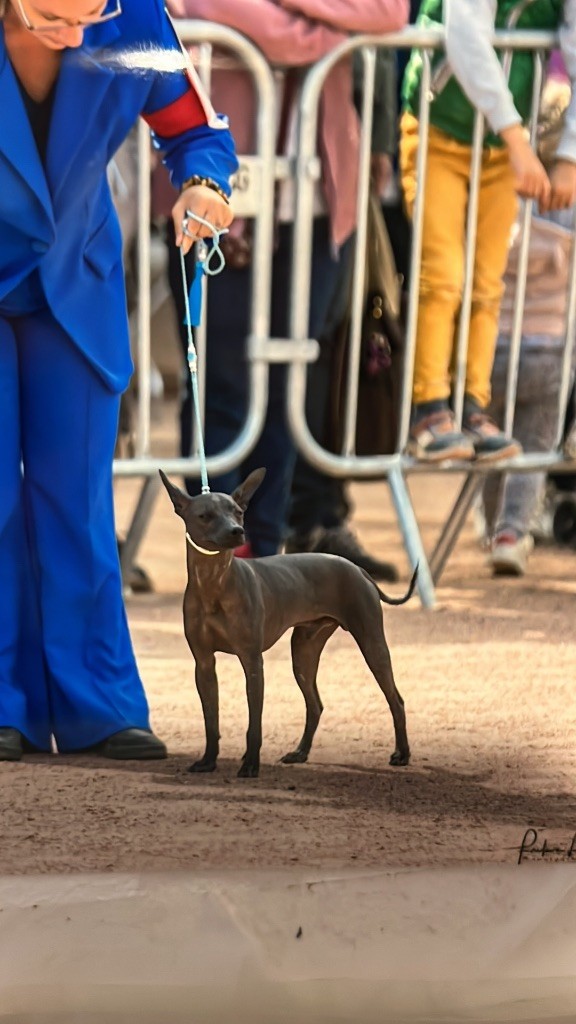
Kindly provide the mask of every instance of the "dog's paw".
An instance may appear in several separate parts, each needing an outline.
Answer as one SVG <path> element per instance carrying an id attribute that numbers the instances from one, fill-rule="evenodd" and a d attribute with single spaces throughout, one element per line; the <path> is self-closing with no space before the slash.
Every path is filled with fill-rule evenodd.
<path id="1" fill-rule="evenodd" d="M 308 758 L 308 754 L 303 751 L 297 749 L 297 750 L 290 752 L 283 756 L 280 760 L 281 763 L 288 764 L 305 763 Z"/>
<path id="2" fill-rule="evenodd" d="M 391 755 L 389 763 L 392 766 L 405 766 L 409 764 L 410 758 L 410 751 L 403 752 L 395 750 L 393 754 Z"/>
<path id="3" fill-rule="evenodd" d="M 244 778 L 257 778 L 259 775 L 259 764 L 250 764 L 244 761 L 237 773 L 237 777 Z"/>
<path id="4" fill-rule="evenodd" d="M 207 773 L 214 772 L 216 768 L 216 761 L 209 761 L 202 759 L 188 767 L 188 772 L 193 773 Z"/>

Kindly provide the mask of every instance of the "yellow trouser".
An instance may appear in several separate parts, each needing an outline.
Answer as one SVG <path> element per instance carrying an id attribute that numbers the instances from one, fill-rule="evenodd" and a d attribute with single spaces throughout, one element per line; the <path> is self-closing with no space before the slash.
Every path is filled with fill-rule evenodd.
<path id="1" fill-rule="evenodd" d="M 413 393 L 414 403 L 448 398 L 451 391 L 451 372 L 456 325 L 461 303 L 464 274 L 464 246 L 472 149 L 431 126 L 425 194 L 422 256 Z M 497 335 L 499 311 L 511 232 L 517 214 L 517 201 L 512 170 L 506 150 L 490 148 L 484 151 L 482 164 L 465 391 L 484 408 L 490 402 L 490 381 Z M 412 215 L 416 192 L 416 162 L 419 139 L 419 122 L 410 114 L 404 114 L 401 123 L 400 161 L 402 185 L 408 214 Z"/>

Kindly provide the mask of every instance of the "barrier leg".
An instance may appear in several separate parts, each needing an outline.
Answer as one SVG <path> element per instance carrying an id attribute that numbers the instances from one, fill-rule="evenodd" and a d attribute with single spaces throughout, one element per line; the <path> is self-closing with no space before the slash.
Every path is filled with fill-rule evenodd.
<path id="1" fill-rule="evenodd" d="M 122 545 L 120 562 L 123 582 L 127 584 L 131 570 L 151 518 L 154 506 L 160 486 L 160 480 L 157 474 L 145 478 L 143 483 L 133 516 L 125 539 Z"/>
<path id="2" fill-rule="evenodd" d="M 444 569 L 447 561 L 457 541 L 473 502 L 483 482 L 483 477 L 479 474 L 469 473 L 467 476 L 449 515 L 438 541 L 431 556 L 429 564 L 434 584 L 437 584 Z"/>
<path id="3" fill-rule="evenodd" d="M 400 469 L 394 468 L 389 471 L 388 480 L 400 528 L 402 533 L 405 548 L 413 570 L 418 563 L 419 568 L 417 586 L 422 605 L 426 608 L 433 608 L 435 604 L 435 597 L 434 584 L 406 482 Z"/>

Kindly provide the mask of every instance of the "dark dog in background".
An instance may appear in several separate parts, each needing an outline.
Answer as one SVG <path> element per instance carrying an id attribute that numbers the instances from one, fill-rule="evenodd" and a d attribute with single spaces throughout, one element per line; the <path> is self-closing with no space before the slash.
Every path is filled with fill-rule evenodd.
<path id="1" fill-rule="evenodd" d="M 316 553 L 280 555 L 252 560 L 234 558 L 233 550 L 244 543 L 243 514 L 266 472 L 262 468 L 253 472 L 231 495 L 209 493 L 191 497 L 174 486 L 160 470 L 160 474 L 177 513 L 186 525 L 188 579 L 183 606 L 185 635 L 196 663 L 196 683 L 204 714 L 206 737 L 205 755 L 189 769 L 197 773 L 214 771 L 219 751 L 219 707 L 215 655 L 217 651 L 237 655 L 245 672 L 249 717 L 246 752 L 238 776 L 255 777 L 259 774 L 264 686 L 263 655 L 290 627 L 294 627 L 291 642 L 293 670 L 306 704 L 305 731 L 297 748 L 282 758 L 283 763 L 306 762 L 323 708 L 316 684 L 318 662 L 327 640 L 339 626 L 352 634 L 384 695 L 392 712 L 396 745 L 389 764 L 407 765 L 410 754 L 406 731 L 404 703 L 395 685 L 388 646 L 384 634 L 380 602 L 399 606 L 411 598 L 416 580 L 416 571 L 404 598 L 389 599 L 363 570 L 344 558 Z"/>

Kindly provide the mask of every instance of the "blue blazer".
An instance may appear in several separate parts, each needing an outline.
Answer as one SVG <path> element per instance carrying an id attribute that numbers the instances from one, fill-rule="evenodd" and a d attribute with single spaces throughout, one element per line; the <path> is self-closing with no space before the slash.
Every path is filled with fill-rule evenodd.
<path id="1" fill-rule="evenodd" d="M 0 293 L 0 301 L 37 268 L 51 312 L 114 392 L 125 389 L 133 369 L 130 355 L 120 229 L 109 190 L 106 172 L 108 163 L 140 115 L 161 118 L 192 86 L 186 74 L 125 71 L 117 58 L 123 52 L 156 46 L 180 52 L 180 44 L 160 0 L 122 0 L 123 12 L 118 18 L 86 30 L 82 47 L 64 51 L 54 101 L 45 167 L 41 163 L 12 66 L 9 61 L 0 22 Z M 168 137 L 155 137 L 176 187 L 194 173 L 213 178 L 229 193 L 229 179 L 237 165 L 233 143 L 225 121 L 209 117 L 206 124 L 173 133 L 173 124 Z"/>

